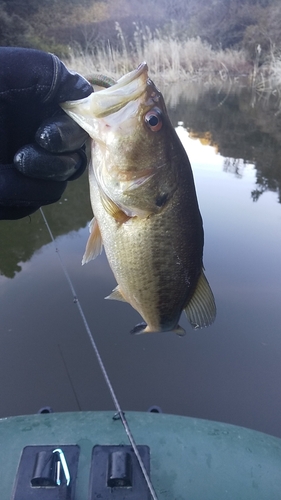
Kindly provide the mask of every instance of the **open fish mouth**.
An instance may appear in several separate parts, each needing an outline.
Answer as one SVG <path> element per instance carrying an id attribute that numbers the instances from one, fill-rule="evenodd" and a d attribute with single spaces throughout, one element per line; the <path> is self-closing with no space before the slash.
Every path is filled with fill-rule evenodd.
<path id="1" fill-rule="evenodd" d="M 122 109 L 126 104 L 132 101 L 136 101 L 147 89 L 148 69 L 146 62 L 142 62 L 138 67 L 138 68 L 123 76 L 112 86 L 92 94 L 85 99 L 74 101 L 69 101 L 61 104 L 62 108 L 79 123 L 80 121 L 79 116 L 76 111 L 77 110 L 84 115 L 84 121 L 88 118 L 103 118 Z"/>
<path id="2" fill-rule="evenodd" d="M 105 89 L 108 93 L 113 87 L 116 90 L 125 86 L 133 82 L 139 78 L 139 77 L 145 73 L 146 76 L 145 83 L 147 78 L 148 67 L 146 62 L 142 62 L 136 69 L 124 75 L 119 79 L 115 85 Z"/>

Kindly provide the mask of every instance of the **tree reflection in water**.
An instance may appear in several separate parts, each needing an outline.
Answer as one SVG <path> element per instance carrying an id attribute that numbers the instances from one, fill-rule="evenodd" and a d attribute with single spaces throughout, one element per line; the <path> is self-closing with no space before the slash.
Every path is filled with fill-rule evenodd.
<path id="1" fill-rule="evenodd" d="M 237 167 L 236 174 L 241 175 L 241 162 L 254 164 L 256 169 L 256 180 L 257 188 L 252 193 L 252 201 L 257 201 L 260 195 L 267 190 L 277 192 L 279 202 L 281 202 L 281 105 L 279 96 L 273 95 L 260 96 L 253 100 L 253 94 L 243 87 L 234 88 L 230 87 L 218 90 L 212 88 L 208 89 L 197 86 L 190 89 L 180 89 L 172 96 L 173 88 L 169 89 L 167 98 L 172 104 L 170 111 L 170 116 L 174 124 L 181 120 L 191 135 L 205 140 L 216 148 L 218 152 L 227 159 L 225 165 L 230 172 Z"/>
<path id="2" fill-rule="evenodd" d="M 277 100 L 255 100 L 243 88 L 231 93 L 229 89 L 217 91 L 193 86 L 177 96 L 175 87 L 164 88 L 172 121 L 181 136 L 190 156 L 205 230 L 204 263 L 216 298 L 218 313 L 215 323 L 207 329 L 194 332 L 182 315 L 181 323 L 188 333 L 183 339 L 169 333 L 134 337 L 128 335 L 129 329 L 141 319 L 129 305 L 103 299 L 116 285 L 104 254 L 94 262 L 82 267 L 81 260 L 88 234 L 87 224 L 92 218 L 86 175 L 69 185 L 60 203 L 43 208 L 55 237 L 60 236 L 57 243 L 99 347 L 123 407 L 127 410 L 145 410 L 154 403 L 161 406 L 164 412 L 223 421 L 253 428 L 280 436 L 281 391 L 280 286 L 281 279 L 280 262 L 281 233 L 280 228 L 280 205 L 276 202 L 280 193 L 280 132 Z M 0 315 L 1 323 L 0 376 L 4 383 L 0 384 L 1 416 L 34 412 L 44 405 L 50 405 L 57 411 L 77 411 L 77 399 L 73 393 L 72 386 L 83 410 L 111 409 L 111 402 L 79 316 L 39 211 L 25 220 L 0 222 L 0 270 L 7 278 L 0 276 Z M 257 189 L 257 194 L 251 196 L 251 191 Z M 274 192 L 259 195 L 269 189 Z"/>
<path id="3" fill-rule="evenodd" d="M 220 90 L 187 84 L 183 88 L 182 84 L 163 89 L 172 122 L 175 126 L 181 120 L 192 137 L 197 137 L 206 144 L 212 145 L 225 158 L 223 170 L 239 177 L 243 176 L 243 166 L 249 163 L 254 164 L 256 171 L 256 189 L 251 192 L 253 201 L 257 201 L 262 193 L 269 190 L 277 193 L 279 202 L 281 202 L 281 107 L 277 96 L 263 97 L 253 100 L 253 95 L 246 88 L 240 87 L 236 89 L 231 86 Z M 33 253 L 49 242 L 47 231 L 43 231 L 44 223 L 39 212 L 28 218 L 18 221 L 2 221 L 0 225 L 0 273 L 10 278 L 22 269 L 19 263 L 28 261 Z M 87 175 L 85 173 L 80 180 L 68 184 L 67 190 L 59 203 L 43 208 L 55 236 L 62 235 L 85 226 L 92 216 L 89 200 Z"/>

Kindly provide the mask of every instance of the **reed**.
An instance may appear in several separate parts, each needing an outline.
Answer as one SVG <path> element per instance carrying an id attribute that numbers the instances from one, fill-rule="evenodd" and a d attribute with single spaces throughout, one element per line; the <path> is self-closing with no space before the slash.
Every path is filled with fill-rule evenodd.
<path id="1" fill-rule="evenodd" d="M 260 66 L 259 62 L 260 54 L 259 48 L 257 48 L 255 60 L 250 62 L 245 51 L 241 50 L 228 49 L 224 50 L 220 49 L 214 50 L 211 45 L 197 37 L 180 40 L 173 36 L 159 31 L 152 32 L 148 27 L 141 27 L 134 22 L 134 38 L 128 43 L 118 23 L 116 23 L 116 30 L 119 42 L 115 48 L 108 42 L 98 46 L 92 46 L 88 51 L 83 51 L 78 47 L 70 49 L 66 63 L 68 67 L 79 72 L 85 76 L 89 76 L 94 73 L 101 73 L 117 79 L 124 74 L 136 68 L 140 62 L 146 61 L 149 67 L 149 73 L 156 83 L 167 84 L 184 81 L 199 81 L 206 85 L 221 85 L 225 83 L 242 83 L 255 91 L 275 92 L 281 85 L 281 57 L 276 57 L 273 50 L 269 61 Z"/>
<path id="2" fill-rule="evenodd" d="M 183 40 L 179 40 L 171 36 L 156 31 L 152 33 L 148 27 L 142 28 L 135 24 L 134 40 L 127 44 L 119 24 L 115 23 L 119 41 L 118 47 L 114 47 L 107 43 L 94 47 L 92 51 L 83 51 L 79 48 L 71 48 L 66 62 L 69 67 L 85 75 L 98 72 L 117 78 L 136 67 L 139 63 L 145 60 L 149 67 L 150 74 L 153 78 L 163 80 L 168 83 L 175 82 L 179 80 L 198 79 L 209 80 L 214 77 L 223 80 L 231 77 L 245 74 L 249 69 L 249 64 L 243 51 L 227 50 L 213 50 L 210 45 L 199 38 L 194 38 Z"/>
<path id="3" fill-rule="evenodd" d="M 279 52 L 278 51 L 277 55 L 275 51 L 271 51 L 271 52 L 268 63 L 267 64 L 267 70 L 265 76 L 264 74 L 264 78 L 266 81 L 266 86 L 271 92 L 275 91 L 273 92 L 280 94 L 281 92 L 281 57 Z"/>

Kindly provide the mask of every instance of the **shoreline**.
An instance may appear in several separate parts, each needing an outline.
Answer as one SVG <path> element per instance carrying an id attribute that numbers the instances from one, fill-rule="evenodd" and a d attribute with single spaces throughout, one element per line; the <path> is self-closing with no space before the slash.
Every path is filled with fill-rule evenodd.
<path id="1" fill-rule="evenodd" d="M 78 72 L 89 78 L 92 74 L 99 73 L 117 79 L 136 68 L 141 62 L 146 61 L 148 65 L 150 77 L 158 84 L 163 86 L 179 82 L 200 83 L 209 87 L 219 87 L 230 83 L 234 86 L 245 86 L 254 91 L 268 94 L 281 93 L 281 58 L 272 54 L 262 65 L 260 61 L 261 52 L 258 45 L 255 60 L 249 60 L 244 50 L 225 49 L 215 50 L 207 43 L 198 38 L 193 38 L 182 41 L 168 37 L 158 37 L 147 36 L 145 40 L 141 40 L 128 50 L 125 41 L 120 49 L 115 49 L 108 44 L 102 47 L 95 48 L 92 52 L 84 52 L 78 48 L 69 50 L 69 56 L 64 61 L 69 68 Z"/>

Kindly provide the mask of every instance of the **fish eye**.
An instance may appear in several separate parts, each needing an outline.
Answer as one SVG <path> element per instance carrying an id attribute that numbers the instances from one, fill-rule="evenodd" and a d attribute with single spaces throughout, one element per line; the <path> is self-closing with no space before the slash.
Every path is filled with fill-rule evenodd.
<path id="1" fill-rule="evenodd" d="M 145 122 L 150 129 L 154 132 L 155 132 L 159 131 L 162 127 L 163 123 L 162 118 L 162 114 L 160 110 L 161 109 L 155 108 L 146 113 L 145 118 Z"/>

